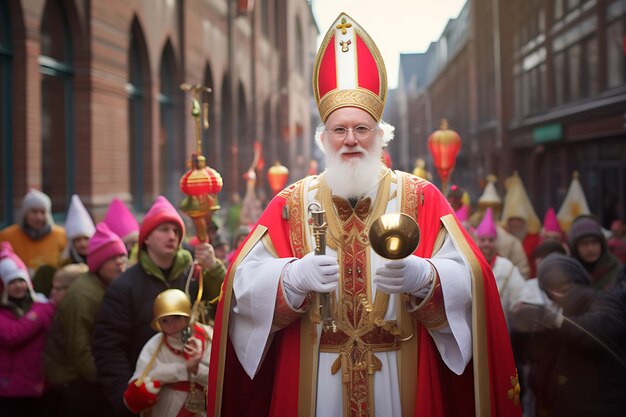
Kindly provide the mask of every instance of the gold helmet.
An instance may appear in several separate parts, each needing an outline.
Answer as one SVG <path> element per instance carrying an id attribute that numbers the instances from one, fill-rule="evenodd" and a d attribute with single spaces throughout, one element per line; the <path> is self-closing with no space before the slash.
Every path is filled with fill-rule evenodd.
<path id="1" fill-rule="evenodd" d="M 191 317 L 191 302 L 186 293 L 178 289 L 169 289 L 160 293 L 155 299 L 153 309 L 153 314 L 154 318 L 151 324 L 152 328 L 161 332 L 161 328 L 158 321 L 160 318 L 171 315 L 176 315 L 188 317 Z"/>

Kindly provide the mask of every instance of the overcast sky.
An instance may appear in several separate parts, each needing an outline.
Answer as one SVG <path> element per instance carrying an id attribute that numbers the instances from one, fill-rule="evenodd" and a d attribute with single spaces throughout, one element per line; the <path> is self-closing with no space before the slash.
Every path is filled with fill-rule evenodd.
<path id="1" fill-rule="evenodd" d="M 332 23 L 341 12 L 345 12 L 362 25 L 376 43 L 383 56 L 387 70 L 389 88 L 395 88 L 397 84 L 399 59 L 400 52 L 422 52 L 426 50 L 430 42 L 438 39 L 449 19 L 456 18 L 467 0 L 312 0 L 313 11 L 320 31 L 319 44 Z"/>

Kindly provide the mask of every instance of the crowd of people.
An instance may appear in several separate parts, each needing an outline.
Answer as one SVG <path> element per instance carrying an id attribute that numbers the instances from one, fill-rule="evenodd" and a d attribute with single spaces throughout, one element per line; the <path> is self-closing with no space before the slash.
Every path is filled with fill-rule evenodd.
<path id="1" fill-rule="evenodd" d="M 95 224 L 77 195 L 73 195 L 63 228 L 54 224 L 49 196 L 33 189 L 24 196 L 20 221 L 0 231 L 0 276 L 2 280 L 0 314 L 0 411 L 6 416 L 114 416 L 133 415 L 123 399 L 143 346 L 157 331 L 151 326 L 154 300 L 163 291 L 177 289 L 190 299 L 197 295 L 202 280 L 203 313 L 212 318 L 226 269 L 210 243 L 195 242 L 192 253 L 184 248 L 185 225 L 179 213 L 166 198 L 158 197 L 139 225 L 131 211 L 118 199 L 112 201 L 102 222 Z"/>
<path id="2" fill-rule="evenodd" d="M 626 371 L 626 262 L 623 255 L 626 244 L 626 228 L 621 220 L 613 220 L 610 231 L 605 229 L 591 213 L 574 216 L 572 223 L 560 221 L 554 209 L 548 209 L 541 225 L 518 175 L 506 180 L 507 193 L 503 202 L 498 195 L 492 178 L 478 200 L 477 211 L 470 216 L 469 204 L 460 202 L 465 191 L 462 187 L 452 186 L 447 197 L 493 270 L 509 330 L 521 383 L 523 407 L 525 416 L 575 416 L 592 415 L 617 416 L 626 414 L 625 384 L 622 377 Z M 513 236 L 515 245 L 503 249 L 501 238 L 509 234 Z"/>
<path id="3" fill-rule="evenodd" d="M 446 196 L 429 181 L 422 163 L 420 176 L 392 170 L 384 164 L 384 148 L 393 137 L 393 127 L 381 121 L 386 95 L 386 75 L 376 44 L 356 22 L 343 13 L 329 30 L 316 59 L 314 90 L 322 123 L 315 138 L 325 157 L 326 171 L 295 182 L 276 195 L 265 208 L 255 193 L 255 171 L 248 172 L 245 197 L 233 196 L 222 226 L 208 218 L 208 243 L 195 238 L 172 203 L 160 195 L 139 222 L 123 202 L 114 198 L 101 222 L 95 223 L 77 195 L 72 197 L 63 228 L 53 222 L 50 197 L 33 188 L 24 197 L 18 222 L 0 231 L 0 414 L 13 416 L 131 416 L 149 409 L 153 416 L 235 415 L 414 416 L 619 416 L 626 415 L 626 233 L 623 221 L 614 221 L 609 232 L 589 213 L 567 219 L 550 208 L 541 222 L 518 174 L 507 179 L 504 201 L 498 195 L 496 178 L 491 176 L 474 204 L 461 186 L 452 186 Z M 417 222 L 421 235 L 414 251 L 402 259 L 389 259 L 373 249 L 367 233 L 378 217 L 400 212 Z M 325 210 L 325 246 L 309 227 L 309 210 L 314 205 Z"/>

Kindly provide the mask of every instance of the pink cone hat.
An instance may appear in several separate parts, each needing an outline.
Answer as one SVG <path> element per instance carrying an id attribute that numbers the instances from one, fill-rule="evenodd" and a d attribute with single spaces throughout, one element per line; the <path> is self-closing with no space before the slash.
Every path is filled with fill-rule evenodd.
<path id="1" fill-rule="evenodd" d="M 455 213 L 460 222 L 464 222 L 469 220 L 469 206 L 467 205 L 462 205 Z"/>
<path id="2" fill-rule="evenodd" d="M 492 212 L 491 208 L 488 208 L 485 213 L 483 219 L 475 231 L 476 236 L 481 237 L 486 236 L 490 236 L 497 239 L 497 232 L 495 224 L 493 220 Z"/>
<path id="3" fill-rule="evenodd" d="M 550 232 L 562 233 L 560 225 L 557 219 L 556 214 L 553 208 L 549 208 L 545 215 L 543 222 L 543 227 L 545 231 Z"/>
<path id="4" fill-rule="evenodd" d="M 139 233 L 139 227 L 138 223 L 128 208 L 121 200 L 114 198 L 111 203 L 105 216 L 102 222 L 106 223 L 110 230 L 117 234 L 122 240 L 132 233 Z"/>

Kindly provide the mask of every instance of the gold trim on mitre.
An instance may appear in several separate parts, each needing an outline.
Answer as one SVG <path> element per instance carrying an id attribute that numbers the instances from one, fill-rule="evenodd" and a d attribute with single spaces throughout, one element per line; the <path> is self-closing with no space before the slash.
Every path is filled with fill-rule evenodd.
<path id="1" fill-rule="evenodd" d="M 373 40 L 361 26 L 345 13 L 341 13 L 327 32 L 321 44 L 316 57 L 312 79 L 313 90 L 321 119 L 324 123 L 331 113 L 341 107 L 356 107 L 366 111 L 377 121 L 381 120 L 387 96 L 387 78 L 385 65 L 382 56 Z M 359 70 L 357 46 L 357 37 L 361 39 L 371 54 L 376 66 L 379 86 L 379 91 L 372 91 L 359 84 Z M 320 78 L 320 68 L 333 36 L 335 36 L 335 69 L 333 73 L 335 77 L 335 88 L 320 96 L 319 86 Z M 353 88 L 339 87 L 341 74 L 348 74 L 347 78 L 354 80 Z M 344 52 L 338 51 L 338 40 L 351 41 L 350 47 Z M 347 51 L 348 55 L 338 57 Z"/>

